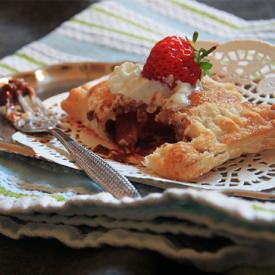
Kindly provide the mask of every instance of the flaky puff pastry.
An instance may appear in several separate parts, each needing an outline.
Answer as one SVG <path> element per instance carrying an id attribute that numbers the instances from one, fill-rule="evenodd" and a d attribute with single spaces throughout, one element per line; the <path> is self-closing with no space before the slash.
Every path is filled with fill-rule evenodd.
<path id="1" fill-rule="evenodd" d="M 204 91 L 200 93 L 195 93 L 190 97 L 192 105 L 172 115 L 177 116 L 176 121 L 181 121 L 181 126 L 183 130 L 183 135 L 187 141 L 181 141 L 175 144 L 164 144 L 158 148 L 151 154 L 145 158 L 144 165 L 152 170 L 159 175 L 167 178 L 176 180 L 187 181 L 195 179 L 228 160 L 239 156 L 246 153 L 257 153 L 267 149 L 275 148 L 275 105 L 272 106 L 265 104 L 254 105 L 248 102 L 242 102 L 243 99 L 233 84 L 217 84 L 217 82 L 209 81 L 204 84 Z"/>
<path id="2" fill-rule="evenodd" d="M 92 81 L 85 84 L 79 87 L 75 88 L 70 91 L 69 95 L 61 104 L 62 109 L 74 119 L 81 122 L 84 125 L 89 128 L 102 139 L 107 140 L 109 139 L 105 130 L 105 124 L 108 119 L 113 119 L 114 115 L 112 112 L 112 106 L 114 102 L 114 97 L 110 91 L 106 77 L 104 77 L 96 81 Z"/>
<path id="3" fill-rule="evenodd" d="M 202 81 L 203 91 L 192 93 L 190 97 L 190 105 L 177 109 L 169 109 L 169 99 L 164 99 L 160 112 L 156 115 L 155 120 L 164 124 L 172 125 L 174 127 L 178 142 L 171 144 L 166 143 L 159 147 L 151 154 L 144 158 L 143 165 L 162 177 L 176 180 L 189 181 L 197 178 L 230 159 L 235 158 L 245 153 L 256 153 L 268 149 L 275 148 L 275 105 L 271 106 L 266 104 L 254 105 L 245 101 L 234 84 L 226 83 L 220 83 L 206 77 Z M 108 85 L 108 81 L 104 80 L 96 85 L 92 82 L 72 90 L 68 98 L 62 102 L 62 108 L 71 116 L 93 130 L 102 138 L 109 139 L 106 133 L 106 121 L 116 119 L 116 109 L 125 108 L 138 104 L 127 98 L 112 94 Z"/>

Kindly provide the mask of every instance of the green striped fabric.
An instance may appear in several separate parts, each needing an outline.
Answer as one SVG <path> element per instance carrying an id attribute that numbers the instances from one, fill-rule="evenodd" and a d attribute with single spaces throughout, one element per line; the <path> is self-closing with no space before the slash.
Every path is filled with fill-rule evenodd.
<path id="1" fill-rule="evenodd" d="M 85 175 L 56 164 L 45 163 L 2 152 L 0 152 L 0 233 L 16 239 L 23 236 L 51 238 L 56 238 L 67 245 L 74 247 L 97 247 L 104 244 L 116 246 L 127 246 L 156 251 L 177 260 L 188 261 L 205 270 L 212 271 L 225 271 L 237 265 L 248 264 L 274 265 L 272 254 L 275 250 L 275 204 L 265 203 L 232 198 L 217 192 L 211 192 L 193 189 L 172 190 L 154 195 L 150 193 L 159 191 L 152 187 L 137 184 L 140 193 L 150 195 L 138 201 L 127 200 L 118 201 L 109 194 L 103 192 L 96 194 L 100 188 Z M 44 38 L 26 45 L 15 53 L 0 60 L 0 75 L 8 75 L 18 72 L 31 70 L 42 66 L 69 61 L 118 61 L 125 60 L 144 61 L 154 43 L 165 36 L 174 34 L 191 36 L 195 29 L 200 32 L 200 39 L 222 41 L 234 39 L 261 39 L 272 43 L 275 41 L 274 20 L 248 21 L 192 0 L 112 0 L 103 1 L 91 6 L 64 23 Z M 217 236 L 222 240 L 220 248 L 215 246 Z M 254 269 L 249 268 L 247 274 L 253 274 Z"/>
<path id="2" fill-rule="evenodd" d="M 200 32 L 200 39 L 222 41 L 234 39 L 260 39 L 271 42 L 275 42 L 275 20 L 248 21 L 193 0 L 114 0 L 112 1 L 102 1 L 91 6 L 70 20 L 65 22 L 52 33 L 36 42 L 27 45 L 11 56 L 3 58 L 0 62 L 0 75 L 4 75 L 32 69 L 50 64 L 68 61 L 90 60 L 105 61 L 115 61 L 128 60 L 143 61 L 154 43 L 165 36 L 173 34 L 191 35 L 195 29 Z"/>

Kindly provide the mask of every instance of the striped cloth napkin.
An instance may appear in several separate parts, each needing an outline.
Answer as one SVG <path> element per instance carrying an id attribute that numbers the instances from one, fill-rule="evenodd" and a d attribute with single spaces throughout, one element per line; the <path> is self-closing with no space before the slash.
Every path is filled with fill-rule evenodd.
<path id="1" fill-rule="evenodd" d="M 168 190 L 163 193 L 145 186 L 136 185 L 140 192 L 145 195 L 139 202 L 128 199 L 117 201 L 110 194 L 98 193 L 99 187 L 83 175 L 53 164 L 46 165 L 41 162 L 24 159 L 0 152 L 0 232 L 13 238 L 19 238 L 23 236 L 34 236 L 55 238 L 73 247 L 96 247 L 104 244 L 116 246 L 129 246 L 141 249 L 151 249 L 172 258 L 191 262 L 204 270 L 213 271 L 223 271 L 233 266 L 243 264 L 272 265 L 272 255 L 275 245 L 275 206 L 270 203 L 251 202 L 233 198 L 209 191 L 199 192 L 195 190 Z M 91 6 L 62 25 L 45 37 L 24 47 L 11 56 L 7 56 L 0 61 L 0 75 L 5 75 L 60 62 L 92 60 L 97 61 L 117 61 L 126 60 L 143 61 L 153 44 L 164 36 L 178 34 L 190 36 L 194 30 L 199 30 L 201 39 L 222 41 L 241 38 L 260 39 L 271 42 L 275 41 L 274 25 L 275 20 L 247 21 L 230 14 L 191 0 L 115 0 L 100 2 Z"/>
<path id="2" fill-rule="evenodd" d="M 116 61 L 127 60 L 142 61 L 156 41 L 168 35 L 180 34 L 190 36 L 196 29 L 200 34 L 200 39 L 207 40 L 223 41 L 233 39 L 259 39 L 271 42 L 275 42 L 275 19 L 255 21 L 247 21 L 230 14 L 191 0 L 116 0 L 112 1 L 105 1 L 92 5 L 82 12 L 78 14 L 45 37 L 22 48 L 13 55 L 3 58 L 0 62 L 0 75 L 10 74 L 20 71 L 32 70 L 37 67 L 68 61 L 81 61 L 85 60 L 106 61 Z"/>
<path id="3" fill-rule="evenodd" d="M 220 193 L 208 191 L 200 191 L 193 189 L 169 189 L 163 192 L 148 186 L 135 184 L 139 191 L 143 195 L 141 199 L 136 200 L 129 198 L 118 200 L 108 193 L 102 192 L 98 186 L 83 174 L 56 164 L 22 157 L 0 152 L 0 233 L 15 239 L 21 238 L 26 236 L 31 237 L 54 238 L 73 248 L 96 247 L 107 245 L 118 247 L 125 246 L 155 251 L 175 260 L 189 262 L 206 271 L 224 271 L 239 265 L 251 265 L 271 268 L 274 263 L 273 254 L 275 247 L 275 205 L 271 203 L 263 203 L 228 197 Z"/>

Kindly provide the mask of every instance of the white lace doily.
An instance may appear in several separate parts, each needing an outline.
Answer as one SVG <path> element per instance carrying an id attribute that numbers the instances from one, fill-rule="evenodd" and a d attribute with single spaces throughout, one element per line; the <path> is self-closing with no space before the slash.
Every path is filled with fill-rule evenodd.
<path id="1" fill-rule="evenodd" d="M 260 103 L 264 102 L 270 104 L 275 103 L 275 47 L 259 41 L 232 41 L 219 46 L 211 58 L 213 65 L 213 71 L 217 73 L 222 73 L 222 79 L 226 81 L 232 81 L 239 86 L 241 91 L 246 99 L 254 103 Z M 270 189 L 275 187 L 275 150 L 271 150 L 256 154 L 251 154 L 229 161 L 213 170 L 194 182 L 181 182 L 164 179 L 152 174 L 144 169 L 111 161 L 107 161 L 112 165 L 120 172 L 134 181 L 149 184 L 163 188 L 185 186 L 189 186 L 210 189 L 238 189 L 259 191 Z M 29 136 L 21 133 L 16 133 L 13 137 L 14 140 L 25 145 L 32 147 L 35 152 L 38 156 L 69 167 L 78 169 L 72 161 L 63 146 L 55 138 Z M 65 132 L 88 148 L 93 149 L 100 141 L 92 138 L 87 134 L 87 129 L 80 124 L 66 120 L 66 116 L 61 109 L 59 103 L 67 96 L 67 92 L 46 100 L 45 103 L 47 107 L 53 110 L 62 121 L 60 126 Z"/>

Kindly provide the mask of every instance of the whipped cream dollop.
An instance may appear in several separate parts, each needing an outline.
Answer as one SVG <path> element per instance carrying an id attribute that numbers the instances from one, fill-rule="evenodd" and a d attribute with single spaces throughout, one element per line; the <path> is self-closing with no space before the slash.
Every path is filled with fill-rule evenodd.
<path id="1" fill-rule="evenodd" d="M 166 85 L 158 81 L 152 80 L 142 77 L 141 70 L 142 72 L 142 65 L 130 62 L 126 62 L 118 66 L 115 67 L 113 72 L 109 75 L 109 82 L 110 88 L 113 94 L 121 94 L 137 101 L 142 101 L 147 104 L 151 104 L 153 100 L 160 97 L 165 99 L 165 107 L 175 109 L 183 107 L 189 104 L 189 96 L 195 88 L 188 83 L 184 83 L 179 81 L 174 89 L 170 90 Z"/>
<path id="2" fill-rule="evenodd" d="M 165 105 L 168 109 L 176 109 L 189 105 L 190 103 L 189 97 L 194 89 L 194 88 L 191 84 L 187 83 L 179 82 L 178 83 L 174 89 L 173 88 L 173 93 L 166 102 Z"/>

